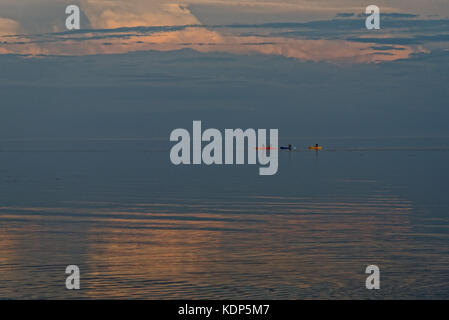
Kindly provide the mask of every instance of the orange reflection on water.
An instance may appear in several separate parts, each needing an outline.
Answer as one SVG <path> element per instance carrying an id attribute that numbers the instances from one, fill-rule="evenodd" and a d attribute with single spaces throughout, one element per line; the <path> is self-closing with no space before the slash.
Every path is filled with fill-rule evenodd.
<path id="1" fill-rule="evenodd" d="M 375 262 L 388 272 L 397 272 L 391 280 L 383 282 L 383 290 L 394 297 L 394 286 L 405 286 L 400 295 L 413 294 L 407 286 L 416 281 L 418 276 L 400 270 L 409 270 L 408 261 L 414 261 L 419 266 L 442 263 L 440 255 L 432 254 L 426 244 L 415 240 L 409 217 L 413 208 L 409 201 L 393 195 L 377 195 L 364 198 L 325 200 L 303 198 L 261 197 L 238 201 L 191 201 L 181 200 L 155 203 L 123 204 L 89 203 L 57 208 L 45 207 L 0 207 L 0 248 L 4 249 L 0 266 L 3 280 L 12 279 L 15 287 L 23 288 L 23 294 L 37 292 L 43 297 L 60 296 L 103 298 L 258 298 L 365 297 L 363 266 Z M 82 290 L 79 294 L 67 292 L 60 284 L 64 282 L 63 266 L 71 263 L 79 264 L 83 273 Z M 6 286 L 0 296 L 14 296 L 13 286 Z M 39 280 L 30 279 L 37 274 Z"/>

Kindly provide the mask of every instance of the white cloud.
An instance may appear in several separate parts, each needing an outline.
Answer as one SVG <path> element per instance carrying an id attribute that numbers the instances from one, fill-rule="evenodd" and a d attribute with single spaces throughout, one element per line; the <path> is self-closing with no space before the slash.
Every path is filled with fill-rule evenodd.
<path id="1" fill-rule="evenodd" d="M 88 18 L 93 28 L 113 28 L 126 27 L 149 26 L 191 25 L 200 23 L 194 15 L 184 6 L 180 4 L 170 4 L 165 1 L 155 0 L 90 0 L 81 0 L 81 8 Z"/>
<path id="2" fill-rule="evenodd" d="M 20 24 L 16 21 L 11 19 L 3 18 L 0 17 L 0 36 L 11 35 L 15 35 L 19 33 L 20 29 Z"/>

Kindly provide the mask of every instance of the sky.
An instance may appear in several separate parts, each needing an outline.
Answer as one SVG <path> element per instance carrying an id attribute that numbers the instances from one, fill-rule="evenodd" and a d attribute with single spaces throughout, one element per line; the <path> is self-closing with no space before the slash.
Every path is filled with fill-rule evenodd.
<path id="1" fill-rule="evenodd" d="M 249 0 L 245 1 L 199 0 L 174 1 L 150 0 L 0 0 L 0 139 L 15 138 L 83 137 L 120 138 L 163 137 L 176 125 L 184 127 L 193 120 L 207 119 L 212 125 L 230 127 L 263 126 L 267 128 L 280 127 L 287 135 L 325 136 L 448 135 L 447 121 L 449 41 L 449 0 L 379 0 L 374 3 L 355 0 L 324 1 L 320 0 Z M 78 4 L 82 12 L 80 31 L 65 31 L 65 9 L 68 4 Z M 375 4 L 381 8 L 381 30 L 365 29 L 365 6 Z"/>
<path id="2" fill-rule="evenodd" d="M 283 56 L 304 61 L 346 61 L 362 63 L 388 61 L 407 58 L 412 54 L 429 52 L 437 42 L 444 42 L 447 49 L 448 33 L 444 33 L 449 19 L 449 2 L 442 0 L 422 1 L 379 1 L 383 19 L 381 32 L 368 32 L 364 27 L 365 18 L 363 1 L 346 0 L 332 1 L 313 0 L 253 1 L 187 0 L 183 2 L 169 2 L 161 0 L 78 0 L 74 2 L 66 0 L 22 0 L 18 1 L 2 0 L 0 7 L 0 35 L 3 39 L 0 54 L 45 55 L 71 55 L 114 54 L 149 50 L 170 51 L 189 48 L 202 52 L 229 52 L 237 54 L 258 53 Z M 68 32 L 65 28 L 65 7 L 69 4 L 77 4 L 82 12 L 82 29 L 78 32 Z M 372 46 L 373 43 L 383 42 L 392 38 L 389 48 Z M 423 39 L 430 36 L 440 36 L 436 39 Z M 421 38 L 413 42 L 403 39 Z"/>

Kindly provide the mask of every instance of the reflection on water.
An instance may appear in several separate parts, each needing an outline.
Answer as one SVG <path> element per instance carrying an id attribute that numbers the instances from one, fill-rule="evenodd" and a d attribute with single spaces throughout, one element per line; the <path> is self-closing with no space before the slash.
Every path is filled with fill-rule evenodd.
<path id="1" fill-rule="evenodd" d="M 278 175 L 267 179 L 261 178 L 252 167 L 232 168 L 184 168 L 171 166 L 165 152 L 148 152 L 148 142 L 140 142 L 127 152 L 127 147 L 107 146 L 103 152 L 39 152 L 49 146 L 34 146 L 33 152 L 27 152 L 22 144 L 15 152 L 0 152 L 2 167 L 0 171 L 0 298 L 269 298 L 448 298 L 449 271 L 448 204 L 437 190 L 447 183 L 447 151 L 421 151 L 410 158 L 409 152 L 371 152 L 369 159 L 360 152 L 323 152 L 318 159 L 313 153 L 299 152 L 294 154 L 280 153 L 280 170 Z M 65 291 L 65 265 L 78 264 L 81 270 L 81 292 Z M 366 291 L 364 269 L 368 264 L 378 264 L 381 270 L 381 291 Z M 3 149 L 13 150 L 14 144 L 3 143 Z M 415 182 L 410 181 L 410 172 L 414 172 Z M 424 175 L 418 170 L 426 167 Z M 433 174 L 440 171 L 440 178 Z"/>

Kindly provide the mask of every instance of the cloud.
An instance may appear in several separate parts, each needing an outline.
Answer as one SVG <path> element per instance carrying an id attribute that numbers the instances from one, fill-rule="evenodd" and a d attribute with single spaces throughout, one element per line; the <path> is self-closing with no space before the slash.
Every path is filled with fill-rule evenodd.
<path id="1" fill-rule="evenodd" d="M 152 0 L 148 1 L 140 0 L 115 1 L 107 0 L 81 0 L 81 10 L 86 14 L 93 28 L 100 29 L 107 29 L 125 27 L 152 26 L 166 26 L 187 25 L 200 24 L 197 18 L 190 12 L 188 8 L 180 4 L 171 4 L 164 1 L 158 1 Z"/>
<path id="2" fill-rule="evenodd" d="M 417 51 L 410 47 L 397 45 L 378 49 L 372 43 L 352 42 L 344 40 L 312 39 L 297 39 L 281 37 L 263 36 L 244 36 L 222 33 L 202 27 L 185 27 L 178 30 L 168 30 L 143 32 L 144 28 L 127 29 L 123 34 L 115 33 L 112 29 L 109 34 L 101 33 L 101 35 L 94 32 L 81 34 L 63 33 L 46 41 L 42 39 L 38 41 L 22 40 L 16 43 L 12 42 L 7 45 L 11 53 L 39 55 L 43 54 L 58 55 L 118 54 L 139 51 L 173 51 L 189 48 L 199 52 L 207 53 L 214 52 L 225 52 L 242 55 L 255 54 L 282 56 L 303 61 L 321 61 L 363 63 L 390 61 L 407 58 Z"/>
<path id="3" fill-rule="evenodd" d="M 244 55 L 251 54 L 258 54 L 282 56 L 303 61 L 320 61 L 364 63 L 390 61 L 405 59 L 417 53 L 427 53 L 436 48 L 434 43 L 440 43 L 437 49 L 443 49 L 449 47 L 449 39 L 446 34 L 434 34 L 448 24 L 448 20 L 440 19 L 424 19 L 408 14 L 391 13 L 383 24 L 383 30 L 379 33 L 366 32 L 363 28 L 364 21 L 345 14 L 338 19 L 322 20 L 307 22 L 215 25 L 201 24 L 189 9 L 179 4 L 169 4 L 160 0 L 117 0 L 82 0 L 81 5 L 93 28 L 76 31 L 51 34 L 41 34 L 25 37 L 8 37 L 3 41 L 0 53 L 32 55 L 78 55 L 119 54 L 137 51 L 174 51 L 188 48 L 200 52 L 225 52 Z"/>
<path id="4" fill-rule="evenodd" d="M 0 36 L 11 35 L 15 35 L 19 33 L 20 29 L 20 24 L 16 21 L 11 19 L 3 18 L 0 17 Z"/>

